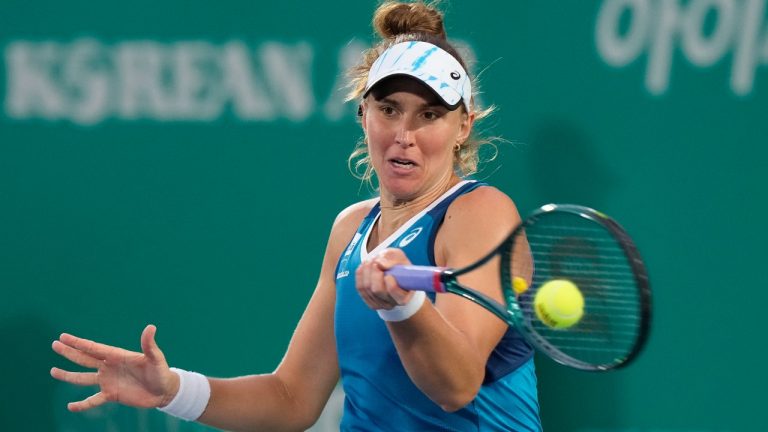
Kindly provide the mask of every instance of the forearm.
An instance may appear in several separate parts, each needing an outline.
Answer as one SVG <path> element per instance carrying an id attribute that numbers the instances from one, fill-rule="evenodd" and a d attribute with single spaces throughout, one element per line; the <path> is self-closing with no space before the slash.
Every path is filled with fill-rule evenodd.
<path id="1" fill-rule="evenodd" d="M 387 324 L 401 360 L 410 378 L 421 391 L 446 411 L 454 411 L 461 408 L 473 399 L 479 390 L 484 378 L 486 359 L 466 336 L 445 320 L 431 303 L 426 302 L 419 312 L 409 319 L 401 322 L 391 322 Z"/>
<path id="2" fill-rule="evenodd" d="M 241 431 L 302 431 L 308 428 L 316 419 L 315 409 L 309 403 L 304 403 L 291 392 L 288 385 L 275 374 L 264 374 L 228 379 L 209 379 L 211 386 L 211 396 L 208 406 L 198 421 L 224 430 Z"/>

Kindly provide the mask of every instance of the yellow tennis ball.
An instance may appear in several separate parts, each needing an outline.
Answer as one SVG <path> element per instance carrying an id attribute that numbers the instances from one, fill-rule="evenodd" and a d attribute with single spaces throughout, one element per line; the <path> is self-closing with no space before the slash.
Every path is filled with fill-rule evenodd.
<path id="1" fill-rule="evenodd" d="M 539 319 L 546 325 L 552 328 L 559 329 L 563 329 L 568 328 L 574 325 L 582 318 L 584 310 L 584 299 L 582 294 L 578 288 L 573 282 L 563 279 L 554 279 L 543 284 L 539 289 L 534 299 L 534 304 L 535 312 Z"/>
<path id="2" fill-rule="evenodd" d="M 528 285 L 527 281 L 523 278 L 516 275 L 513 279 L 512 287 L 514 292 L 518 295 L 522 294 L 523 293 L 528 290 Z"/>

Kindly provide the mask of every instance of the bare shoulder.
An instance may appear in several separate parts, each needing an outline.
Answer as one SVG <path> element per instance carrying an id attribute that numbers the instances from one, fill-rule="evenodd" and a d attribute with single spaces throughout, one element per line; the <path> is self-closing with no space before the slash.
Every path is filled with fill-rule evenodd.
<path id="1" fill-rule="evenodd" d="M 499 218 L 504 219 L 513 218 L 512 223 L 519 222 L 519 216 L 515 205 L 512 199 L 503 192 L 496 188 L 491 186 L 481 186 L 470 192 L 456 198 L 449 207 L 446 214 L 446 219 L 456 219 L 461 222 L 472 222 L 473 225 L 483 222 L 490 222 Z"/>
<path id="2" fill-rule="evenodd" d="M 511 198 L 497 188 L 489 186 L 482 186 L 455 199 L 450 205 L 446 213 L 445 218 L 436 238 L 435 247 L 435 255 L 439 265 L 455 266 L 468 264 L 500 243 L 521 220 L 516 206 Z"/>
<path id="3" fill-rule="evenodd" d="M 371 199 L 359 202 L 349 206 L 341 211 L 337 216 L 334 222 L 330 239 L 331 246 L 335 249 L 344 248 L 351 239 L 362 221 L 378 201 L 378 199 Z"/>
<path id="4" fill-rule="evenodd" d="M 377 197 L 355 203 L 342 210 L 337 216 L 334 222 L 334 229 L 343 229 L 349 226 L 356 228 L 378 201 Z"/>

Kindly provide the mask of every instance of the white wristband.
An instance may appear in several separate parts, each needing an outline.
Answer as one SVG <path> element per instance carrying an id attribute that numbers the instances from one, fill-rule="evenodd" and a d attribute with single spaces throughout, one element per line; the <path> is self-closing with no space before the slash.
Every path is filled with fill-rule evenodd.
<path id="1" fill-rule="evenodd" d="M 169 369 L 180 377 L 180 384 L 178 392 L 170 403 L 164 407 L 157 409 L 170 415 L 189 421 L 197 420 L 202 415 L 208 404 L 210 397 L 211 390 L 209 380 L 203 375 L 198 373 L 176 368 Z"/>
<path id="2" fill-rule="evenodd" d="M 410 300 L 405 304 L 396 306 L 390 310 L 378 309 L 377 312 L 382 320 L 392 322 L 397 322 L 405 320 L 414 315 L 421 307 L 426 297 L 426 293 L 423 291 L 415 291 Z"/>

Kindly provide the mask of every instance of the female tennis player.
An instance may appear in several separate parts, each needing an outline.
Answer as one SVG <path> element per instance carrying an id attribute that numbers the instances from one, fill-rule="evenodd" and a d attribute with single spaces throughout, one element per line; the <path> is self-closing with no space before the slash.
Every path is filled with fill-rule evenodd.
<path id="1" fill-rule="evenodd" d="M 147 326 L 141 337 L 141 354 L 64 334 L 52 344 L 55 351 L 75 363 L 96 371 L 77 373 L 52 368 L 53 377 L 73 384 L 99 386 L 97 394 L 68 406 L 71 411 L 84 411 L 112 401 L 135 407 L 155 407 L 178 417 L 229 430 L 305 430 L 316 421 L 340 377 L 346 396 L 341 431 L 488 431 L 492 430 L 539 431 L 540 426 L 532 348 L 516 332 L 486 310 L 458 296 L 402 290 L 385 271 L 395 265 L 412 264 L 460 267 L 469 264 L 498 244 L 520 220 L 513 202 L 497 189 L 465 178 L 477 169 L 479 140 L 473 133 L 474 122 L 488 113 L 476 107 L 472 92 L 477 87 L 458 51 L 447 41 L 441 11 L 423 3 L 386 2 L 377 9 L 372 22 L 382 40 L 364 54 L 361 64 L 352 71 L 352 98 L 358 102 L 364 140 L 353 155 L 366 180 L 376 176 L 380 197 L 352 205 L 337 216 L 330 234 L 317 287 L 297 327 L 283 360 L 273 373 L 226 379 L 209 378 L 200 374 L 169 367 L 155 340 L 155 326 Z M 502 302 L 497 261 L 461 277 L 461 281 Z"/>

